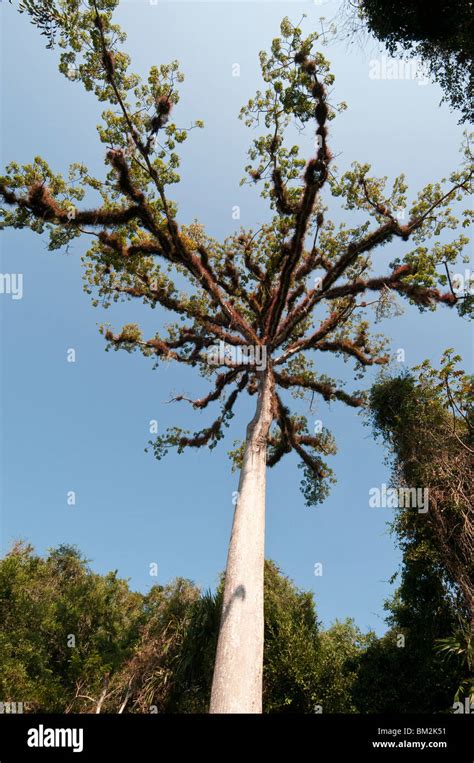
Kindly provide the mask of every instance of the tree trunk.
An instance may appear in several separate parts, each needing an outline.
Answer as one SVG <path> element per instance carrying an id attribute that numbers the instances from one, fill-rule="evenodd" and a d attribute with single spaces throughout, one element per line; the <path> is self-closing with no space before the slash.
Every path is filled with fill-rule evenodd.
<path id="1" fill-rule="evenodd" d="M 267 437 L 273 418 L 273 376 L 269 368 L 261 376 L 256 414 L 247 427 L 246 444 L 240 476 L 239 487 L 227 562 L 221 620 L 213 679 L 210 709 L 210 713 L 262 713 L 262 686 L 264 631 L 264 554 L 266 455 Z"/>

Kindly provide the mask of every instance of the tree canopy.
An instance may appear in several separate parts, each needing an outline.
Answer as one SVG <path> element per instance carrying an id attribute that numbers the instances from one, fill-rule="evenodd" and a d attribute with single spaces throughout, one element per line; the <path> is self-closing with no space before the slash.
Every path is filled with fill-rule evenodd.
<path id="1" fill-rule="evenodd" d="M 326 352 L 354 362 L 356 380 L 370 367 L 389 362 L 385 339 L 371 332 L 366 296 L 371 294 L 383 314 L 393 313 L 392 298 L 398 295 L 423 311 L 442 305 L 465 312 L 472 306 L 472 296 L 453 291 L 448 270 L 459 262 L 469 239 L 461 232 L 453 239 L 449 232 L 469 225 L 471 212 L 454 215 L 453 203 L 462 201 L 472 186 L 472 163 L 468 145 L 462 166 L 440 182 L 429 183 L 409 204 L 405 175 L 399 175 L 388 189 L 387 178 L 371 177 L 369 163 L 354 162 L 350 170 L 338 175 L 329 144 L 329 123 L 345 105 L 332 102 L 333 75 L 326 57 L 317 49 L 318 33 L 303 36 L 302 29 L 285 18 L 269 52 L 259 54 L 264 87 L 243 107 L 240 115 L 246 125 L 264 130 L 251 142 L 245 182 L 258 185 L 273 214 L 258 230 L 240 230 L 221 243 L 210 237 L 199 223 L 178 224 L 178 208 L 168 194 L 179 178 L 179 148 L 191 131 L 178 128 L 172 118 L 179 105 L 179 85 L 183 78 L 176 61 L 151 67 L 146 82 L 130 70 L 130 58 L 122 49 L 126 36 L 111 18 L 119 0 L 25 0 L 20 7 L 60 51 L 60 73 L 91 91 L 106 106 L 97 132 L 105 148 L 106 177 L 94 178 L 82 162 L 71 163 L 68 178 L 56 173 L 41 156 L 24 166 L 11 162 L 0 179 L 1 227 L 28 228 L 40 234 L 48 233 L 50 250 L 70 245 L 80 235 L 93 240 L 85 258 L 87 290 L 105 306 L 120 298 L 140 300 L 152 308 L 159 305 L 177 318 L 163 334 L 145 338 L 138 324 L 129 323 L 118 332 L 102 327 L 109 348 L 139 351 L 159 363 L 170 360 L 195 369 L 212 384 L 209 393 L 196 400 L 176 396 L 199 412 L 220 401 L 220 412 L 211 424 L 193 433 L 174 426 L 150 444 L 160 460 L 170 448 L 214 448 L 223 437 L 240 393 L 256 394 L 264 367 L 271 375 L 273 424 L 267 438 L 267 465 L 273 468 L 291 450 L 297 453 L 304 473 L 302 485 L 307 504 L 323 501 L 334 475 L 324 459 L 336 450 L 331 431 L 311 432 L 306 418 L 291 411 L 286 395 L 310 393 L 355 407 L 365 404 L 362 390 L 347 391 L 338 380 L 316 370 L 314 357 Z M 413 243 L 401 257 L 394 258 L 387 274 L 373 274 L 372 255 L 395 241 Z M 306 160 L 289 139 L 292 126 L 313 131 L 316 155 Z M 323 195 L 340 201 L 343 211 L 358 212 L 361 220 L 354 225 L 329 221 Z M 97 207 L 81 208 L 79 202 L 92 196 L 101 199 Z M 174 279 L 185 277 L 189 291 L 179 291 Z M 409 221 L 403 225 L 396 213 L 406 207 Z M 190 128 L 203 126 L 197 119 Z"/>

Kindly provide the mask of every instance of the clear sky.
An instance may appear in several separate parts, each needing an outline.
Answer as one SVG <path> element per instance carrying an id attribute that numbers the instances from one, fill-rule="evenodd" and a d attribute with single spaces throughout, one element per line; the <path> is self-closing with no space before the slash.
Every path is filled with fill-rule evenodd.
<path id="1" fill-rule="evenodd" d="M 140 322 L 149 336 L 162 324 L 163 316 L 133 301 L 95 310 L 82 288 L 81 257 L 88 242 L 75 242 L 69 254 L 47 252 L 45 241 L 29 231 L 7 231 L 1 236 L 1 273 L 23 273 L 23 299 L 0 293 L 1 338 L 2 496 L 1 551 L 5 552 L 15 538 L 28 539 L 40 553 L 61 543 L 77 544 L 99 573 L 115 569 L 139 591 L 184 575 L 203 587 L 214 587 L 225 564 L 238 474 L 232 474 L 227 452 L 244 435 L 254 399 L 240 404 L 227 437 L 215 450 L 169 454 L 161 463 L 145 452 L 150 419 L 158 419 L 160 432 L 174 423 L 194 431 L 209 423 L 213 412 L 191 412 L 187 404 L 165 404 L 171 393 L 206 394 L 207 382 L 172 366 L 153 372 L 151 361 L 138 354 L 106 352 L 97 325 L 109 321 L 116 329 L 128 322 Z M 174 118 L 181 127 L 203 118 L 206 129 L 192 132 L 182 149 L 181 184 L 170 191 L 179 204 L 179 222 L 190 223 L 195 217 L 218 239 L 236 230 L 231 207 L 240 205 L 242 226 L 256 228 L 269 214 L 255 188 L 239 187 L 252 134 L 237 118 L 240 107 L 261 87 L 257 53 L 279 35 L 279 23 L 286 14 L 295 22 L 306 12 L 305 31 L 320 29 L 319 16 L 337 17 L 338 2 L 167 2 L 123 2 L 115 18 L 128 34 L 126 49 L 132 56 L 132 70 L 145 75 L 150 66 L 177 58 L 186 77 Z M 394 510 L 369 508 L 368 490 L 390 479 L 383 452 L 355 410 L 337 402 L 329 407 L 319 404 L 309 421 L 320 417 L 336 436 L 340 452 L 330 461 L 339 480 L 324 505 L 307 509 L 299 489 L 301 473 L 292 455 L 268 473 L 266 553 L 302 588 L 314 591 L 318 613 L 326 626 L 336 618 L 353 617 L 361 628 L 385 632 L 383 602 L 391 590 L 388 581 L 401 559 L 386 528 Z M 324 49 L 336 76 L 334 101 L 347 101 L 349 109 L 330 124 L 331 147 L 341 170 L 355 160 L 372 163 L 373 173 L 390 178 L 405 171 L 413 197 L 426 182 L 439 179 L 458 166 L 462 129 L 446 105 L 440 105 L 441 88 L 415 80 L 371 79 L 374 58 L 382 65 L 386 53 L 369 38 L 363 47 L 338 41 Z M 24 164 L 39 154 L 56 170 L 64 172 L 72 161 L 83 161 L 95 175 L 103 172 L 104 149 L 95 133 L 101 109 L 92 95 L 57 72 L 58 52 L 45 50 L 44 37 L 5 1 L 0 8 L 2 31 L 2 167 L 12 159 Z M 393 349 L 404 348 L 408 367 L 428 358 L 437 364 L 444 348 L 455 347 L 472 366 L 469 325 L 447 309 L 421 314 L 407 306 L 403 317 L 382 322 L 379 329 L 390 335 Z M 322 356 L 320 371 L 351 380 L 350 365 Z M 402 249 L 396 244 L 377 256 L 381 274 Z M 76 491 L 76 506 L 67 505 L 67 491 Z M 67 348 L 76 350 L 76 363 L 67 363 Z M 158 578 L 149 576 L 149 563 L 158 563 Z M 323 563 L 323 576 L 314 577 L 314 564 Z M 234 63 L 240 64 L 240 77 L 231 76 Z M 310 141 L 302 140 L 310 157 Z"/>

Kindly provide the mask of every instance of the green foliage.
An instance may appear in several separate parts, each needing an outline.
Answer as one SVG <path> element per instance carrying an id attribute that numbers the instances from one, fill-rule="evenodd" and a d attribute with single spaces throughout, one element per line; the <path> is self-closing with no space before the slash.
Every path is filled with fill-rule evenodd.
<path id="1" fill-rule="evenodd" d="M 405 557 L 401 575 L 400 585 L 393 599 L 387 603 L 389 630 L 381 639 L 374 639 L 367 650 L 357 661 L 357 673 L 353 691 L 354 702 L 359 712 L 368 713 L 395 713 L 399 712 L 430 713 L 449 712 L 458 686 L 462 678 L 462 670 L 455 660 L 449 663 L 436 653 L 437 640 L 447 636 L 457 623 L 457 606 L 443 584 L 440 568 L 436 566 L 424 555 L 415 561 Z"/>
<path id="2" fill-rule="evenodd" d="M 363 712 L 394 712 L 401 706 L 415 712 L 449 712 L 453 701 L 472 694 L 472 596 L 474 576 L 473 559 L 472 512 L 473 379 L 458 368 L 460 358 L 448 349 L 443 355 L 440 368 L 435 370 L 428 361 L 398 377 L 383 376 L 370 392 L 370 416 L 375 434 L 380 436 L 388 447 L 393 467 L 393 485 L 423 487 L 429 490 L 429 506 L 426 515 L 407 508 L 398 510 L 392 529 L 403 554 L 400 584 L 393 599 L 387 603 L 389 632 L 383 639 L 374 643 L 361 658 L 355 690 L 356 705 Z M 390 675 L 398 675 L 400 682 L 386 681 Z M 400 635 L 406 640 L 403 646 L 396 642 Z M 368 692 L 369 686 L 373 686 L 372 696 Z"/>
<path id="3" fill-rule="evenodd" d="M 305 505 L 309 507 L 317 505 L 323 502 L 329 496 L 330 485 L 336 482 L 333 471 L 326 466 L 321 461 L 321 467 L 324 471 L 322 473 L 322 480 L 320 475 L 315 474 L 315 470 L 304 464 L 300 464 L 297 466 L 303 470 L 303 478 L 300 483 L 301 491 L 305 500 Z"/>
<path id="4" fill-rule="evenodd" d="M 281 574 L 277 566 L 271 562 L 266 562 L 265 571 L 265 631 L 264 664 L 264 690 L 263 697 L 264 707 L 267 712 L 314 712 L 317 696 L 317 641 L 319 629 L 312 595 L 298 590 L 293 583 Z"/>
<path id="5" fill-rule="evenodd" d="M 111 573 L 101 576 L 92 572 L 78 551 L 66 545 L 50 551 L 45 559 L 35 554 L 31 546 L 16 544 L 0 562 L 0 614 L 3 625 L 0 634 L 0 701 L 24 703 L 27 712 L 94 712 L 102 696 L 101 712 L 155 712 L 192 713 L 208 711 L 213 669 L 222 605 L 223 577 L 216 593 L 202 592 L 188 580 L 179 578 L 164 586 L 154 585 L 146 595 L 130 592 L 127 583 Z M 264 712 L 316 712 L 319 704 L 325 712 L 353 712 L 356 708 L 351 698 L 356 654 L 363 652 L 368 642 L 351 622 L 338 623 L 323 632 L 318 622 L 312 593 L 298 590 L 273 562 L 265 562 L 265 615 Z M 75 635 L 75 646 L 67 646 L 71 636 Z"/>
<path id="6" fill-rule="evenodd" d="M 115 713 L 127 698 L 126 712 L 192 712 L 200 710 L 197 701 L 202 701 L 201 687 L 193 683 L 189 688 L 183 677 L 186 673 L 186 664 L 191 657 L 207 646 L 207 642 L 191 641 L 191 633 L 196 631 L 195 618 L 199 619 L 199 613 L 203 605 L 199 589 L 188 580 L 179 578 L 165 586 L 155 585 L 143 599 L 145 620 L 135 644 L 131 658 L 123 664 L 113 683 L 111 695 L 105 709 Z"/>
<path id="7" fill-rule="evenodd" d="M 377 639 L 372 632 L 365 634 L 361 632 L 352 619 L 347 619 L 342 622 L 337 621 L 328 629 L 320 633 L 318 644 L 317 668 L 318 684 L 318 703 L 322 708 L 323 712 L 338 713 L 353 713 L 359 711 L 355 699 L 355 689 L 358 676 L 360 661 Z M 399 706 L 403 708 L 403 697 Z"/>
<path id="8" fill-rule="evenodd" d="M 350 695 L 355 676 L 353 664 L 355 654 L 364 649 L 366 640 L 352 623 L 338 624 L 322 633 L 316 617 L 312 593 L 299 591 L 288 578 L 284 577 L 273 562 L 265 561 L 265 635 L 263 693 L 264 712 L 316 712 L 316 705 L 324 704 L 324 712 L 351 712 L 355 710 Z M 141 638 L 135 648 L 135 655 L 117 678 L 121 689 L 113 701 L 115 708 L 131 684 L 132 688 L 128 709 L 132 712 L 147 712 L 153 704 L 160 712 L 207 712 L 210 698 L 212 675 L 222 604 L 223 578 L 216 594 L 206 593 L 197 598 L 197 590 L 193 589 L 192 597 L 184 599 L 179 616 L 172 618 L 167 627 L 152 621 L 144 627 Z M 174 584 L 158 595 L 174 598 L 178 592 Z M 169 621 L 169 612 L 165 607 L 163 623 Z"/>
<path id="9" fill-rule="evenodd" d="M 163 713 L 205 713 L 208 709 L 222 603 L 223 577 L 216 593 L 202 592 L 188 580 L 178 578 L 165 586 L 154 585 L 146 595 L 134 593 L 113 572 L 102 576 L 93 573 L 77 550 L 66 545 L 51 551 L 45 559 L 35 555 L 31 546 L 17 544 L 0 562 L 0 614 L 3 624 L 0 634 L 0 700 L 25 703 L 27 711 L 62 712 L 93 712 L 103 692 L 102 712 Z M 396 596 L 387 604 L 389 631 L 380 640 L 372 633 L 362 634 L 352 621 L 336 622 L 324 631 L 317 619 L 313 594 L 298 589 L 270 560 L 265 563 L 264 711 L 269 713 L 408 712 L 448 712 L 455 698 L 467 696 L 471 690 L 466 673 L 468 641 L 458 630 L 458 603 L 443 581 L 443 570 L 424 556 L 406 559 Z M 76 638 L 75 646 L 67 646 L 71 634 Z M 404 648 L 398 645 L 400 634 L 405 638 Z"/>
<path id="10" fill-rule="evenodd" d="M 473 378 L 457 367 L 461 358 L 448 349 L 443 355 L 440 370 L 435 370 L 427 360 L 410 373 L 397 377 L 383 377 L 372 389 L 370 397 L 370 415 L 376 435 L 380 435 L 388 447 L 392 458 L 394 479 L 404 486 L 423 486 L 429 489 L 430 505 L 426 517 L 412 511 L 400 511 L 395 521 L 394 529 L 405 553 L 414 558 L 424 555 L 443 569 L 447 583 L 458 586 L 463 594 L 468 610 L 470 599 L 469 591 L 473 577 L 472 535 L 469 529 L 469 512 L 472 496 L 471 470 L 474 423 L 473 399 Z"/>
<path id="11" fill-rule="evenodd" d="M 65 711 L 70 708 L 91 710 L 91 701 L 76 698 L 76 694 L 98 696 L 105 677 L 115 672 L 130 652 L 141 618 L 140 595 L 130 592 L 126 583 L 111 572 L 104 576 L 93 574 L 77 550 L 68 546 L 60 546 L 44 559 L 34 554 L 31 546 L 17 543 L 5 558 L 0 561 L 0 618 L 2 625 L 0 636 L 0 696 L 3 701 L 23 701 L 29 710 Z"/>
<path id="12" fill-rule="evenodd" d="M 467 697 L 473 702 L 474 698 L 474 681 L 472 673 L 472 667 L 474 663 L 474 641 L 469 627 L 469 623 L 462 622 L 460 627 L 447 637 L 437 639 L 435 649 L 442 657 L 446 657 L 452 661 L 456 670 L 461 672 L 462 679 L 454 696 L 454 701 L 457 702 Z"/>
<path id="13" fill-rule="evenodd" d="M 312 593 L 298 590 L 288 578 L 284 577 L 274 563 L 266 561 L 265 574 L 265 644 L 264 667 L 264 707 L 267 712 L 331 713 L 356 711 L 351 697 L 355 674 L 353 665 L 355 656 L 365 649 L 367 639 L 350 620 L 343 623 L 337 622 L 324 632 L 317 620 Z"/>

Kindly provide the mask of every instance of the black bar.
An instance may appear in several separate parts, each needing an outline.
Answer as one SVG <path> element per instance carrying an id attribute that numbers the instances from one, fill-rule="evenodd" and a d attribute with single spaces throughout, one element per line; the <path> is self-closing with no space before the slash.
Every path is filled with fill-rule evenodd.
<path id="1" fill-rule="evenodd" d="M 252 755 L 254 738 L 270 749 L 277 745 L 282 753 L 290 747 L 292 761 L 304 756 L 312 763 L 339 761 L 342 755 L 361 756 L 361 760 L 411 754 L 421 760 L 449 760 L 458 763 L 473 763 L 473 723 L 469 714 L 417 715 L 413 714 L 393 715 L 276 715 L 248 716 L 174 715 L 60 715 L 0 714 L 0 763 L 17 763 L 25 761 L 129 761 L 180 759 L 188 751 L 193 761 L 197 756 L 227 758 L 229 751 L 234 759 L 237 752 L 242 748 L 245 763 Z M 78 751 L 74 753 L 71 746 L 49 747 L 49 742 L 74 745 Z M 28 746 L 28 739 L 33 743 L 43 743 L 43 747 Z M 56 729 L 65 731 L 56 735 Z M 82 729 L 82 751 L 80 734 Z"/>

